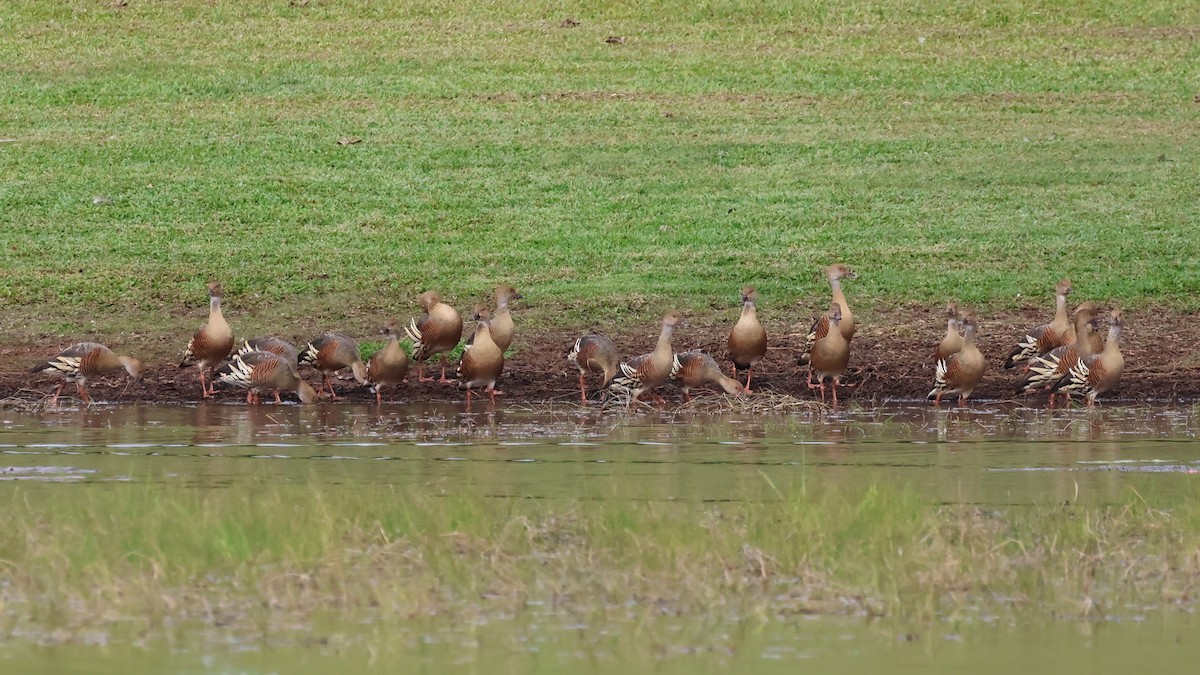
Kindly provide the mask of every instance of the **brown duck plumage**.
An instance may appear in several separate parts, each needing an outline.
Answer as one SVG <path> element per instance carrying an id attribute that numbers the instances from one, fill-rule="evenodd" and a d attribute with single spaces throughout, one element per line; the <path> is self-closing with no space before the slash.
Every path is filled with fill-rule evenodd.
<path id="1" fill-rule="evenodd" d="M 280 390 L 295 391 L 302 403 L 314 403 L 317 399 L 317 392 L 300 377 L 294 364 L 285 357 L 268 351 L 251 351 L 236 353 L 227 364 L 216 370 L 214 377 L 220 381 L 247 389 L 247 403 L 261 403 L 261 393 L 264 389 L 274 391 L 275 403 L 281 403 Z"/>
<path id="2" fill-rule="evenodd" d="M 80 399 L 89 404 L 93 401 L 86 390 L 86 380 L 90 377 L 99 377 L 116 370 L 125 369 L 135 381 L 141 379 L 144 365 L 133 357 L 117 355 L 104 345 L 92 342 L 72 344 L 48 360 L 33 367 L 30 372 L 54 375 L 63 379 L 51 398 L 50 404 L 55 405 L 67 383 L 75 382 Z"/>
<path id="3" fill-rule="evenodd" d="M 671 343 L 671 339 L 674 328 L 683 321 L 682 316 L 676 311 L 668 311 L 662 319 L 660 334 L 655 348 L 651 353 L 636 356 L 620 364 L 620 372 L 609 384 L 610 389 L 628 394 L 627 405 L 645 393 L 649 392 L 665 383 L 669 377 L 674 363 Z"/>
<path id="4" fill-rule="evenodd" d="M 849 344 L 840 328 L 843 315 L 839 303 L 834 302 L 826 316 L 829 321 L 819 323 L 808 361 L 809 369 L 808 385 L 810 389 L 820 389 L 823 402 L 825 398 L 825 378 L 831 378 L 832 397 L 833 405 L 837 404 L 836 392 L 840 379 L 848 364 L 849 354 Z M 815 374 L 816 379 L 814 384 L 813 378 Z"/>
<path id="5" fill-rule="evenodd" d="M 457 346 L 463 331 L 463 323 L 460 315 L 453 307 L 442 302 L 440 297 L 436 292 L 428 291 L 418 296 L 418 302 L 425 311 L 423 317 L 413 319 L 405 330 L 413 342 L 413 358 L 418 364 L 418 381 L 423 382 L 433 381 L 434 378 L 425 378 L 423 374 L 424 361 L 430 357 L 438 354 L 442 354 L 442 366 L 440 382 L 454 382 L 445 375 L 445 358 Z"/>
<path id="6" fill-rule="evenodd" d="M 585 376 L 589 373 L 603 373 L 603 381 L 599 388 L 605 389 L 616 375 L 619 369 L 620 357 L 616 345 L 609 339 L 600 335 L 593 334 L 579 338 L 568 353 L 567 357 L 570 362 L 576 365 L 579 370 L 579 382 L 581 394 L 581 403 L 586 403 L 586 389 Z"/>
<path id="7" fill-rule="evenodd" d="M 361 358 L 357 341 L 347 336 L 333 333 L 325 333 L 312 340 L 301 349 L 298 361 L 300 365 L 311 365 L 321 371 L 323 375 L 322 389 L 328 388 L 332 399 L 338 398 L 333 388 L 330 374 L 347 367 L 351 368 L 355 379 L 360 384 L 367 384 L 367 369 Z"/>
<path id="8" fill-rule="evenodd" d="M 1124 326 L 1120 311 L 1113 309 L 1106 343 L 1102 351 L 1082 359 L 1061 379 L 1054 386 L 1055 390 L 1080 394 L 1086 397 L 1088 406 L 1094 406 L 1098 396 L 1115 388 L 1121 379 L 1124 367 L 1124 359 L 1119 347 L 1119 343 Z"/>
<path id="9" fill-rule="evenodd" d="M 670 380 L 678 386 L 687 401 L 692 400 L 688 390 L 693 387 L 701 387 L 711 384 L 721 387 L 727 394 L 742 394 L 746 392 L 745 388 L 736 380 L 725 375 L 712 357 L 699 351 L 690 351 L 682 353 L 675 354 Z"/>
<path id="10" fill-rule="evenodd" d="M 847 302 L 841 287 L 841 279 L 856 279 L 857 275 L 849 266 L 840 263 L 830 266 L 827 270 L 827 279 L 832 291 L 832 298 L 831 303 L 837 303 L 842 310 L 841 331 L 843 336 L 847 342 L 851 340 L 857 329 L 854 317 Z M 828 333 L 829 313 L 824 313 L 814 321 L 806 338 L 806 343 L 799 360 L 801 365 L 805 364 L 815 342 Z"/>
<path id="11" fill-rule="evenodd" d="M 367 380 L 376 394 L 377 404 L 382 402 L 381 388 L 385 386 L 397 386 L 405 381 L 409 367 L 409 360 L 406 353 L 399 343 L 399 337 L 402 331 L 401 326 L 395 321 L 390 321 L 382 327 L 381 333 L 387 337 L 387 344 L 373 355 L 368 365 L 367 372 Z"/>
<path id="12" fill-rule="evenodd" d="M 466 389 L 466 404 L 470 405 L 472 388 L 482 388 L 489 394 L 490 400 L 494 405 L 496 395 L 504 393 L 495 389 L 495 384 L 503 369 L 504 363 L 503 352 L 492 338 L 490 326 L 491 316 L 489 308 L 482 306 L 477 306 L 474 317 L 478 322 L 475 332 L 475 340 L 471 348 L 464 351 L 458 369 L 459 387 Z"/>
<path id="13" fill-rule="evenodd" d="M 756 314 L 757 291 L 753 286 L 746 286 L 741 293 L 742 307 L 741 313 L 730 334 L 727 343 L 727 348 L 735 368 L 735 372 L 746 371 L 745 393 L 751 393 L 750 384 L 753 367 L 763 359 L 767 350 L 767 335 Z"/>
<path id="14" fill-rule="evenodd" d="M 947 326 L 946 331 L 941 341 L 935 350 L 934 355 L 935 363 L 956 353 L 960 350 L 963 344 L 963 337 L 960 331 L 961 317 L 954 301 L 947 304 L 946 314 L 947 318 Z"/>
<path id="15" fill-rule="evenodd" d="M 276 354 L 287 360 L 295 366 L 298 365 L 298 349 L 289 342 L 279 338 L 270 336 L 247 339 L 235 353 L 244 354 L 254 351 L 264 351 Z"/>
<path id="16" fill-rule="evenodd" d="M 1098 309 L 1094 302 L 1085 302 L 1075 309 L 1074 324 L 1076 339 L 1073 344 L 1057 347 L 1042 355 L 1034 358 L 1029 365 L 1029 371 L 1018 387 L 1018 393 L 1028 394 L 1040 389 L 1050 389 L 1084 358 L 1090 356 L 1093 351 L 1090 333 L 1095 331 L 1093 323 Z M 1055 395 L 1052 391 L 1050 403 L 1053 404 Z M 1071 392 L 1064 391 L 1068 398 Z"/>
<path id="17" fill-rule="evenodd" d="M 508 304 L 514 300 L 524 297 L 518 293 L 514 287 L 507 285 L 500 285 L 495 290 L 495 299 L 496 309 L 490 322 L 490 331 L 492 339 L 502 351 L 506 351 L 511 344 L 515 334 L 515 327 Z"/>
<path id="18" fill-rule="evenodd" d="M 982 354 L 975 345 L 976 323 L 970 315 L 964 315 L 961 319 L 963 330 L 963 338 L 961 348 L 955 353 L 939 359 L 935 366 L 934 388 L 927 397 L 933 399 L 935 406 L 940 406 L 940 401 L 943 396 L 949 394 L 958 394 L 960 407 L 966 405 L 966 401 L 982 379 L 986 366 L 986 362 Z"/>
<path id="19" fill-rule="evenodd" d="M 1070 279 L 1064 278 L 1057 282 L 1055 289 L 1056 297 L 1056 310 L 1054 318 L 1051 322 L 1034 327 L 1021 339 L 1007 357 L 1003 367 L 1007 369 L 1012 368 L 1018 363 L 1028 362 L 1058 347 L 1069 345 L 1076 340 L 1075 330 L 1068 318 L 1066 306 L 1067 297 L 1073 292 Z"/>
<path id="20" fill-rule="evenodd" d="M 210 312 L 208 322 L 195 332 L 178 367 L 198 366 L 203 399 L 213 396 L 213 386 L 206 382 L 205 371 L 213 371 L 231 352 L 234 345 L 234 333 L 224 318 L 221 308 L 223 289 L 220 283 L 213 282 L 208 285 L 208 291 L 210 298 Z"/>

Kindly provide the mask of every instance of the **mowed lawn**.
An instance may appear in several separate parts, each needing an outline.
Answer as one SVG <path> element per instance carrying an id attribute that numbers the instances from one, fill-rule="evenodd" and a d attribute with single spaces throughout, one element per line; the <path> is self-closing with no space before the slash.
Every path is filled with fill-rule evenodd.
<path id="1" fill-rule="evenodd" d="M 1053 280 L 1069 274 L 1079 296 L 1187 313 L 1200 307 L 1200 4 L 1154 2 L 998 2 L 969 7 L 951 1 L 515 3 L 356 2 L 129 1 L 42 1 L 0 6 L 0 340 L 89 332 L 126 338 L 194 328 L 205 312 L 204 281 L 223 280 L 229 308 L 254 329 L 367 328 L 387 315 L 410 316 L 418 291 L 437 288 L 464 309 L 504 281 L 525 293 L 524 321 L 532 327 L 609 326 L 648 319 L 672 305 L 700 320 L 736 305 L 740 285 L 758 284 L 764 306 L 806 318 L 825 294 L 822 267 L 843 260 L 860 271 L 852 292 L 864 307 L 935 305 L 953 297 L 986 310 L 1049 305 Z"/>

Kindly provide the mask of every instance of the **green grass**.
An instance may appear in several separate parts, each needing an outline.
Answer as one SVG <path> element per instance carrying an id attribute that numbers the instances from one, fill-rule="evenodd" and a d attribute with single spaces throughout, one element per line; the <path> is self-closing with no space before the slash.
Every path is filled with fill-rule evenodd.
<path id="1" fill-rule="evenodd" d="M 783 489 L 776 500 L 710 504 L 618 500 L 565 501 L 483 497 L 468 490 L 443 493 L 421 490 L 313 485 L 271 486 L 236 492 L 129 485 L 58 491 L 52 500 L 15 488 L 4 503 L 9 525 L 0 532 L 5 630 L 129 628 L 146 635 L 193 619 L 253 626 L 265 611 L 283 622 L 318 610 L 349 624 L 361 619 L 446 622 L 461 626 L 490 616 L 519 614 L 543 603 L 561 617 L 581 617 L 596 632 L 610 621 L 628 621 L 630 610 L 649 619 L 665 613 L 718 624 L 735 619 L 761 622 L 797 614 L 879 616 L 906 623 L 993 617 L 1000 621 L 1109 618 L 1193 605 L 1192 590 L 1200 574 L 1200 492 L 1190 491 L 1163 511 L 1132 492 L 1123 507 L 1084 507 L 1053 504 L 993 511 L 967 506 L 933 506 L 911 492 L 873 486 L 855 490 Z"/>
<path id="2" fill-rule="evenodd" d="M 1183 2 L 1005 2 L 974 6 L 936 0 L 860 2 L 635 2 L 592 7 L 533 0 L 465 8 L 426 2 L 133 2 L 6 3 L 0 18 L 0 246 L 6 261 L 0 284 L 4 333 L 16 338 L 89 332 L 134 339 L 163 332 L 186 334 L 203 315 L 205 279 L 221 278 L 242 331 L 370 330 L 387 316 L 409 317 L 419 290 L 436 287 L 463 309 L 510 281 L 527 297 L 520 309 L 528 327 L 620 326 L 678 305 L 700 320 L 735 303 L 742 283 L 760 285 L 764 308 L 807 318 L 826 294 L 820 272 L 830 261 L 849 261 L 861 274 L 851 293 L 862 306 L 939 305 L 949 296 L 987 310 L 1047 304 L 1054 279 L 1069 274 L 1081 296 L 1186 312 L 1200 308 L 1190 284 L 1200 273 L 1200 111 L 1191 64 L 1200 60 L 1200 8 Z"/>

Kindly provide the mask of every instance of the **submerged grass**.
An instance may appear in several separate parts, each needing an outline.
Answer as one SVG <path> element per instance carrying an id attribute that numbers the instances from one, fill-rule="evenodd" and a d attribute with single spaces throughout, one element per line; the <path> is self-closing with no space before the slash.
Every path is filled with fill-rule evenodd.
<path id="1" fill-rule="evenodd" d="M 221 278 L 241 332 L 370 331 L 387 315 L 409 316 L 418 290 L 436 287 L 463 309 L 506 281 L 523 290 L 526 326 L 616 326 L 653 318 L 671 304 L 699 319 L 735 304 L 741 284 L 759 284 L 765 311 L 783 315 L 799 299 L 808 318 L 826 294 L 819 270 L 835 259 L 848 261 L 862 273 L 851 292 L 861 307 L 943 303 L 948 296 L 986 309 L 1045 303 L 1053 280 L 1069 274 L 1083 297 L 1194 311 L 1200 225 L 1193 204 L 1200 174 L 1200 128 L 1192 74 L 1200 12 L 1192 3 L 1030 1 L 966 7 L 940 0 L 601 3 L 586 7 L 534 0 L 464 6 L 433 2 L 235 2 L 224 0 L 131 3 L 84 0 L 71 3 L 6 3 L 0 21 L 0 247 L 7 263 L 0 281 L 4 333 L 21 338 L 87 333 L 138 339 L 167 332 L 186 336 L 203 313 L 205 278 Z"/>
<path id="2" fill-rule="evenodd" d="M 1101 618 L 1122 616 L 1127 607 L 1192 607 L 1194 588 L 1200 577 L 1200 493 L 1192 492 L 1168 510 L 1151 507 L 1132 492 L 1126 505 L 1104 508 L 1050 505 L 991 512 L 972 507 L 931 505 L 912 492 L 869 487 L 855 494 L 770 487 L 777 501 L 711 504 L 643 501 L 545 501 L 377 488 L 270 487 L 238 492 L 135 486 L 88 489 L 42 501 L 17 488 L 4 506 L 10 525 L 0 530 L 3 618 L 8 631 L 53 627 L 58 631 L 124 625 L 151 632 L 192 619 L 224 627 L 304 615 L 317 609 L 353 621 L 367 616 L 397 620 L 459 620 L 523 612 L 536 603 L 595 627 L 616 616 L 672 614 L 719 622 L 734 618 L 767 621 L 793 614 L 855 614 L 918 621 L 1029 617 Z"/>

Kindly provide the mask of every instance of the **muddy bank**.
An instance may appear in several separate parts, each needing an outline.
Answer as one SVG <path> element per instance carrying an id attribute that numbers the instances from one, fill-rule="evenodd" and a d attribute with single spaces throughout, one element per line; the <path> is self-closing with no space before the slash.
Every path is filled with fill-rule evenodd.
<path id="1" fill-rule="evenodd" d="M 939 311 L 913 310 L 884 315 L 864 313 L 852 347 L 850 367 L 840 399 L 865 403 L 924 398 L 931 387 L 933 364 L 931 354 L 945 327 Z M 1133 402 L 1200 398 L 1200 355 L 1196 348 L 1198 335 L 1194 317 L 1143 312 L 1126 314 L 1128 327 L 1122 345 L 1127 367 L 1118 392 L 1104 396 L 1103 401 Z M 577 372 L 564 356 L 580 332 L 572 330 L 521 331 L 517 312 L 518 334 L 501 382 L 505 401 L 528 403 L 578 401 Z M 1005 370 L 1001 363 L 1023 330 L 1049 318 L 1044 312 L 1032 310 L 1026 313 L 983 318 L 979 345 L 989 362 L 987 374 L 974 399 L 1011 399 L 1021 376 L 1017 370 Z M 804 384 L 806 369 L 796 364 L 808 322 L 786 324 L 766 321 L 771 343 L 767 358 L 755 372 L 754 389 L 805 397 L 813 396 Z M 161 342 L 140 352 L 135 345 L 123 345 L 127 351 L 148 361 L 144 380 L 126 391 L 120 400 L 187 402 L 200 398 L 195 368 L 177 369 L 178 354 L 162 352 Z M 29 367 L 55 353 L 68 343 L 0 345 L 0 399 L 35 401 L 54 391 L 53 379 L 26 373 Z M 675 350 L 703 349 L 728 368 L 724 346 L 730 325 L 687 326 L 676 331 Z M 463 395 L 452 385 L 416 382 L 414 369 L 407 384 L 396 391 L 397 400 L 455 400 Z M 610 334 L 626 356 L 650 351 L 658 328 L 647 326 L 620 334 Z M 125 379 L 115 376 L 88 383 L 97 400 L 114 401 L 125 389 Z M 341 380 L 337 388 L 348 400 L 371 400 L 372 393 Z M 242 400 L 244 393 L 229 386 L 218 389 L 218 400 Z M 310 382 L 319 383 L 319 373 L 306 370 Z M 190 336 L 181 334 L 178 339 L 180 352 Z M 666 391 L 668 401 L 679 395 Z"/>

